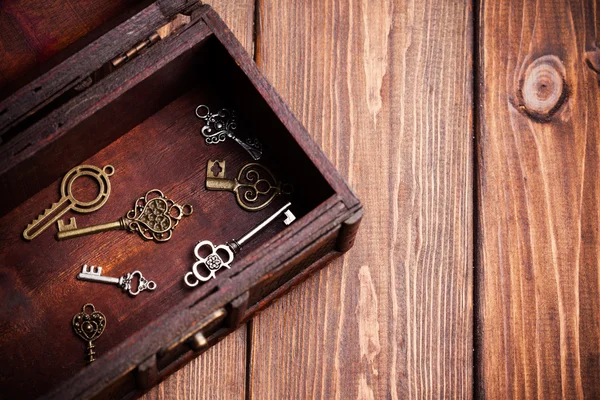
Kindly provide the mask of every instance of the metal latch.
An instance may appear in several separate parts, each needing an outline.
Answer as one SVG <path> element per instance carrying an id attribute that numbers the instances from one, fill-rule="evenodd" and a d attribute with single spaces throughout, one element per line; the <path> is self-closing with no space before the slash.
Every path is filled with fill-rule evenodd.
<path id="1" fill-rule="evenodd" d="M 112 66 L 116 68 L 122 65 L 131 59 L 142 50 L 169 36 L 183 26 L 189 23 L 191 19 L 190 16 L 182 14 L 177 14 L 174 19 L 161 27 L 150 35 L 144 40 L 138 43 L 126 52 L 110 61 Z"/>
<path id="2" fill-rule="evenodd" d="M 169 353 L 183 343 L 187 343 L 189 347 L 196 351 L 200 350 L 208 345 L 208 342 L 203 334 L 203 330 L 214 322 L 223 318 L 227 313 L 224 308 L 220 308 L 204 318 L 185 334 L 179 337 L 179 338 L 168 345 L 160 349 L 157 355 L 159 358 Z"/>

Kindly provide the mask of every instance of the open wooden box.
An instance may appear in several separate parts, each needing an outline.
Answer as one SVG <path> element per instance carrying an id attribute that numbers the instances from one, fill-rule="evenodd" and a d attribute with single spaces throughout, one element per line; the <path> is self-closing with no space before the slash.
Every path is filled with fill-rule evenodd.
<path id="1" fill-rule="evenodd" d="M 129 398 L 141 394 L 219 340 L 295 284 L 351 247 L 363 211 L 359 202 L 213 10 L 199 3 L 155 2 L 66 57 L 62 62 L 0 103 L 0 188 L 2 192 L 0 257 L 0 398 Z M 29 243 L 22 238 L 23 228 L 59 198 L 59 186 L 64 174 L 78 164 L 113 165 L 112 192 L 107 203 L 93 214 L 66 213 L 63 220 L 75 215 L 79 227 L 116 220 L 133 207 L 133 201 L 155 187 L 179 203 L 192 203 L 194 214 L 182 220 L 168 243 L 144 242 L 138 235 L 117 230 L 60 242 L 55 240 L 55 224 Z M 197 104 L 207 104 L 214 110 L 225 107 L 237 110 L 239 131 L 258 138 L 265 148 L 260 162 L 296 188 L 291 196 L 281 196 L 263 211 L 248 212 L 241 209 L 231 193 L 205 190 L 207 160 L 227 160 L 227 177 L 234 177 L 243 164 L 252 161 L 244 149 L 231 140 L 208 147 L 199 132 L 203 124 L 193 113 Z M 198 241 L 207 239 L 218 245 L 245 233 L 289 200 L 298 219 L 288 227 L 276 221 L 244 247 L 228 269 L 221 269 L 214 279 L 191 290 L 182 280 L 195 260 L 192 250 Z M 157 283 L 157 289 L 131 298 L 115 286 L 76 281 L 83 264 L 102 266 L 104 275 L 117 277 L 138 269 Z M 86 366 L 85 343 L 72 331 L 71 320 L 85 303 L 91 303 L 106 316 L 107 328 L 95 344 L 98 360 Z M 82 179 L 77 190 L 82 197 L 95 187 Z M 153 34 L 160 28 L 173 31 L 160 41 Z"/>

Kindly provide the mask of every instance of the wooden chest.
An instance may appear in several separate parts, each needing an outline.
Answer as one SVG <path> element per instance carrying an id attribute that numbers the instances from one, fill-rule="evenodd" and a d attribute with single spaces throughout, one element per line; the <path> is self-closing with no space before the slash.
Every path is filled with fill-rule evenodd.
<path id="1" fill-rule="evenodd" d="M 65 60 L 0 102 L 0 223 L 3 233 L 0 243 L 0 398 L 130 398 L 141 394 L 229 333 L 260 309 L 352 246 L 362 213 L 361 204 L 213 10 L 196 2 L 165 1 L 152 3 L 138 13 L 62 56 Z M 64 241 L 55 240 L 55 223 L 32 241 L 23 240 L 22 229 L 59 198 L 62 175 L 79 164 L 114 165 L 110 198 L 100 210 L 89 214 L 66 213 L 63 219 L 75 216 L 80 227 L 116 220 L 131 209 L 135 200 L 151 189 L 159 189 L 177 202 L 193 204 L 194 214 L 181 220 L 168 243 L 145 241 L 135 234 L 118 230 Z M 232 192 L 205 190 L 207 160 L 226 160 L 226 173 L 231 179 L 243 165 L 251 161 L 247 152 L 231 139 L 210 147 L 199 133 L 203 124 L 193 112 L 198 104 L 236 109 L 239 127 L 261 141 L 265 150 L 260 162 L 295 188 L 290 196 L 280 196 L 264 210 L 250 213 L 239 207 Z M 237 255 L 230 268 L 218 270 L 217 277 L 192 289 L 182 279 L 196 260 L 192 250 L 199 240 L 209 240 L 218 245 L 245 233 L 288 201 L 298 219 L 288 226 L 276 221 L 255 237 Z M 102 266 L 104 275 L 117 277 L 138 269 L 157 284 L 156 290 L 130 298 L 114 286 L 77 281 L 76 277 L 83 264 Z M 97 361 L 85 365 L 85 343 L 72 331 L 71 320 L 85 303 L 91 303 L 106 316 L 106 330 L 96 342 Z M 85 198 L 94 187 L 83 178 L 77 193 Z"/>

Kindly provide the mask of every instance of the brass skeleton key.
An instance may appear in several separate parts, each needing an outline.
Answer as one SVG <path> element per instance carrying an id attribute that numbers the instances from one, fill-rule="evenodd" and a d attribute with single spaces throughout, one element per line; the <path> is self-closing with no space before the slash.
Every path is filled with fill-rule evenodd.
<path id="1" fill-rule="evenodd" d="M 65 214 L 67 211 L 71 210 L 81 213 L 90 213 L 99 209 L 105 204 L 109 197 L 111 191 L 111 187 L 109 177 L 113 175 L 114 171 L 114 166 L 107 165 L 101 169 L 92 165 L 80 165 L 73 168 L 65 174 L 62 181 L 60 190 L 61 198 L 49 208 L 45 210 L 34 220 L 29 224 L 23 232 L 24 239 L 28 240 L 32 240 Z M 88 176 L 95 180 L 98 185 L 98 195 L 94 200 L 87 202 L 81 201 L 73 196 L 73 184 L 79 177 Z"/>
<path id="2" fill-rule="evenodd" d="M 206 188 L 209 190 L 221 190 L 233 192 L 239 205 L 247 211 L 256 211 L 261 210 L 268 206 L 278 194 L 290 194 L 293 189 L 291 185 L 277 180 L 270 170 L 258 163 L 248 163 L 241 168 L 236 178 L 232 179 L 225 179 L 226 162 L 223 160 L 208 160 L 206 176 Z"/>
<path id="3" fill-rule="evenodd" d="M 178 224 L 182 217 L 191 215 L 194 209 L 189 203 L 182 206 L 169 199 L 159 189 L 153 189 L 146 193 L 146 195 L 137 199 L 134 205 L 134 209 L 129 211 L 125 216 L 116 221 L 99 225 L 82 228 L 77 229 L 75 219 L 71 217 L 69 225 L 64 224 L 62 220 L 58 220 L 58 227 L 59 231 L 55 237 L 59 240 L 78 237 L 90 234 L 112 230 L 126 230 L 130 232 L 137 232 L 144 240 L 154 240 L 157 242 L 164 242 L 170 239 L 173 231 Z"/>

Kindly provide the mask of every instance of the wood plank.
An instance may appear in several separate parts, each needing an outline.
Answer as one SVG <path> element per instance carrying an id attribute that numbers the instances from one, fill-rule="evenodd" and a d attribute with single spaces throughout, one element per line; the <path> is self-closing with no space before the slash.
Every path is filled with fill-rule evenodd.
<path id="1" fill-rule="evenodd" d="M 347 177 L 367 210 L 354 249 L 256 317 L 251 328 L 250 398 L 270 399 L 293 398 L 470 398 L 472 394 L 472 110 L 471 9 L 469 2 L 405 1 L 320 1 L 286 2 L 260 0 L 256 59 L 260 67 L 339 170 Z"/>
<path id="2" fill-rule="evenodd" d="M 246 366 L 245 360 L 246 348 L 246 326 L 244 325 L 181 369 L 140 398 L 144 400 L 181 399 L 190 400 L 195 399 L 228 400 L 245 399 L 245 388 Z"/>
<path id="3" fill-rule="evenodd" d="M 481 112 L 478 133 L 478 202 L 480 206 L 477 255 L 478 339 L 477 347 L 479 395 L 492 399 L 521 398 L 600 398 L 600 282 L 598 226 L 600 194 L 598 175 L 600 164 L 600 94 L 598 61 L 600 57 L 596 44 L 599 1 L 581 1 L 481 2 L 479 24 L 479 79 Z"/>
<path id="4" fill-rule="evenodd" d="M 187 365 L 142 397 L 143 400 L 174 399 L 244 399 L 246 384 L 246 326 L 242 326 L 192 362 Z M 218 13 L 247 51 L 253 55 L 254 0 L 212 0 L 204 2 L 213 7 Z"/>

